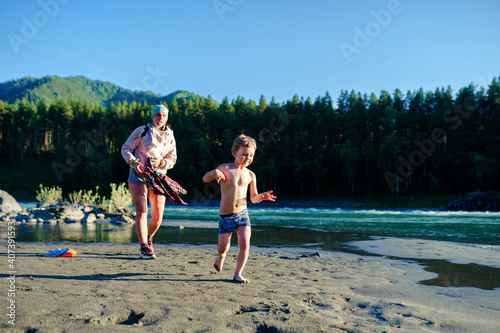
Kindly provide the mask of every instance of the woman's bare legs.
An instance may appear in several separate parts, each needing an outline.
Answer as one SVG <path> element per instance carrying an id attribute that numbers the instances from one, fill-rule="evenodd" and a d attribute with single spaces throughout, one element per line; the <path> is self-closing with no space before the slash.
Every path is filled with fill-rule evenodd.
<path id="1" fill-rule="evenodd" d="M 137 183 L 128 182 L 130 192 L 133 200 L 136 213 L 135 222 L 136 233 L 138 240 L 141 245 L 147 243 L 147 235 L 148 231 L 147 222 L 147 214 L 148 210 L 147 203 L 147 196 L 148 190 L 146 185 L 136 184 Z"/>
<path id="2" fill-rule="evenodd" d="M 166 197 L 163 195 L 156 195 L 152 189 L 149 189 L 148 196 L 151 208 L 151 218 L 148 227 L 148 236 L 152 238 L 161 225 L 164 211 Z"/>

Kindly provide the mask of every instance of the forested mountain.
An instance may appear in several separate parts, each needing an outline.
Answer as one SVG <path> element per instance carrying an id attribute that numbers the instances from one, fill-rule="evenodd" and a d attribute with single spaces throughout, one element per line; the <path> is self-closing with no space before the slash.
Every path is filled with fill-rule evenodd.
<path id="1" fill-rule="evenodd" d="M 438 88 L 434 91 L 382 92 L 378 95 L 343 91 L 334 102 L 328 93 L 314 99 L 295 96 L 285 102 L 268 101 L 263 97 L 257 102 L 239 97 L 231 102 L 226 98 L 220 104 L 210 98 L 162 100 L 170 109 L 169 120 L 177 140 L 178 160 L 169 175 L 187 189 L 192 199 L 211 198 L 218 196 L 218 184 L 205 184 L 200 180 L 206 172 L 222 163 L 232 162 L 231 147 L 233 139 L 242 132 L 254 137 L 259 145 L 251 168 L 257 175 L 259 191 L 272 190 L 282 198 L 320 198 L 392 195 L 439 194 L 461 194 L 473 191 L 500 191 L 500 81 L 495 77 L 488 87 L 479 89 L 471 85 L 454 92 L 450 89 Z M 57 98 L 52 100 L 0 102 L 0 188 L 9 191 L 19 191 L 23 188 L 34 193 L 40 184 L 61 186 L 66 193 L 81 189 L 105 188 L 110 183 L 126 182 L 128 169 L 120 153 L 121 146 L 134 129 L 149 122 L 153 104 L 147 101 L 117 102 L 105 107 L 87 100 Z"/>
<path id="2" fill-rule="evenodd" d="M 163 101 L 169 104 L 175 97 L 179 100 L 183 98 L 190 99 L 194 101 L 201 97 L 186 91 L 177 91 L 166 96 L 162 96 L 146 91 L 134 91 L 122 88 L 112 83 L 89 79 L 83 76 L 73 76 L 65 78 L 57 76 L 46 76 L 38 79 L 31 77 L 27 77 L 17 80 L 0 83 L 0 100 L 10 103 L 14 103 L 25 99 L 29 102 L 36 103 L 45 98 L 50 103 L 56 98 L 68 101 L 72 99 L 95 103 L 99 106 L 108 106 L 112 103 L 125 102 L 130 103 L 134 101 L 139 102 L 145 101 L 149 104 L 155 104 Z"/>

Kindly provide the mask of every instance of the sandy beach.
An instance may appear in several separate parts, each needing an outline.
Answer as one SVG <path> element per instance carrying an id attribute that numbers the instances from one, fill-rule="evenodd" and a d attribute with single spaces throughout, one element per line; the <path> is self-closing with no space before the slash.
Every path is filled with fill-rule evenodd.
<path id="1" fill-rule="evenodd" d="M 39 243 L 15 243 L 15 280 L 8 273 L 7 245 L 4 241 L 2 256 L 1 321 L 0 330 L 10 332 L 235 332 L 498 332 L 500 328 L 500 289 L 452 288 L 421 285 L 419 281 L 433 278 L 437 274 L 426 272 L 419 264 L 380 256 L 368 256 L 299 248 L 252 248 L 244 275 L 252 281 L 245 285 L 232 282 L 237 247 L 232 247 L 222 272 L 217 273 L 212 266 L 216 256 L 215 245 L 156 245 L 157 260 L 139 260 L 137 244 Z M 466 254 L 465 262 L 474 262 L 475 258 L 484 258 L 483 263 L 500 268 L 498 252 L 442 242 L 431 242 L 418 255 L 452 260 Z M 397 250 L 410 255 L 423 245 L 420 240 L 405 240 L 391 247 L 382 239 L 365 245 L 385 255 Z M 78 252 L 75 257 L 61 258 L 43 257 L 46 252 L 59 248 L 70 248 Z M 15 295 L 8 291 L 15 284 Z"/>

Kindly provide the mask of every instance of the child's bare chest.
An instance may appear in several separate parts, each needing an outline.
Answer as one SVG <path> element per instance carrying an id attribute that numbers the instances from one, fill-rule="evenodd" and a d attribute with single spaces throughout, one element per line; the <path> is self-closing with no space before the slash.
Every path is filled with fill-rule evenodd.
<path id="1" fill-rule="evenodd" d="M 233 184 L 233 186 L 242 187 L 247 185 L 250 183 L 251 179 L 250 175 L 246 172 L 241 172 L 229 170 L 227 172 L 227 177 L 228 183 Z"/>

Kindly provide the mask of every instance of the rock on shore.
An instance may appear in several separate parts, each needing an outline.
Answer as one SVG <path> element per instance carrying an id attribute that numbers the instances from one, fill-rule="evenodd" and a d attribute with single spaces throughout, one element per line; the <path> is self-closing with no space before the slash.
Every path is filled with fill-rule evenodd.
<path id="1" fill-rule="evenodd" d="M 93 205 L 85 206 L 81 204 L 73 205 L 60 205 L 44 206 L 27 209 L 22 209 L 15 199 L 6 192 L 0 189 L 0 221 L 4 222 L 13 220 L 17 222 L 32 223 L 96 223 L 103 222 L 119 224 L 131 224 L 135 223 L 135 211 L 128 208 L 122 209 L 118 209 L 112 213 L 107 213 Z"/>
<path id="2" fill-rule="evenodd" d="M 0 214 L 4 213 L 5 214 L 13 212 L 18 212 L 23 211 L 21 207 L 17 202 L 14 197 L 13 197 L 8 193 L 6 191 L 0 190 Z"/>
<path id="3" fill-rule="evenodd" d="M 478 193 L 471 193 L 467 196 L 458 198 L 445 206 L 442 210 L 455 211 L 483 211 L 496 212 L 500 211 L 500 192 L 480 192 Z"/>

